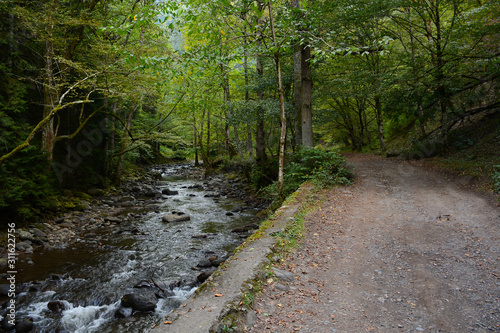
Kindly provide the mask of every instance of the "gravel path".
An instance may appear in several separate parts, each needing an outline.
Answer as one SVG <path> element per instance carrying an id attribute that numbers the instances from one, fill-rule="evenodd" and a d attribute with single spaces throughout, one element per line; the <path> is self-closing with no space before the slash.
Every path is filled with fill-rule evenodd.
<path id="1" fill-rule="evenodd" d="M 255 301 L 255 322 L 248 332 L 500 332 L 500 231 L 500 211 L 491 198 L 464 188 L 464 179 L 449 180 L 443 175 L 416 165 L 365 155 L 353 155 L 349 159 L 356 169 L 357 181 L 353 187 L 329 190 L 321 209 L 309 215 L 306 222 L 307 231 L 301 248 L 279 268 L 291 272 L 294 276 L 293 282 L 277 281 L 265 286 L 263 293 Z"/>

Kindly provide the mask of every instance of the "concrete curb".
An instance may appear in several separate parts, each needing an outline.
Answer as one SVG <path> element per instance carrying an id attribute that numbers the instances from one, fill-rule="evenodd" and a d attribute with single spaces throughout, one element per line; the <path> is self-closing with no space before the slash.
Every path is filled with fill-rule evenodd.
<path id="1" fill-rule="evenodd" d="M 280 207 L 275 214 L 276 218 L 272 222 L 271 226 L 263 231 L 263 237 L 256 237 L 244 245 L 213 274 L 208 280 L 199 287 L 195 294 L 188 299 L 184 304 L 167 316 L 165 323 L 161 323 L 152 330 L 153 333 L 199 333 L 222 332 L 223 328 L 221 320 L 240 304 L 243 295 L 253 287 L 251 282 L 256 279 L 263 278 L 263 267 L 270 262 L 267 257 L 271 252 L 276 241 L 272 234 L 284 230 L 311 191 L 312 186 L 305 185 L 295 192 L 292 204 Z"/>

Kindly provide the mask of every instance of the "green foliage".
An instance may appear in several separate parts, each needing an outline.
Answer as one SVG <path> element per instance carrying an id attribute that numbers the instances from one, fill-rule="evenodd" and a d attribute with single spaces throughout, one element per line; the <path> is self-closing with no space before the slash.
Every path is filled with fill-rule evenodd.
<path id="1" fill-rule="evenodd" d="M 57 202 L 52 196 L 58 193 L 54 179 L 49 176 L 49 165 L 46 157 L 38 152 L 36 146 L 21 153 L 19 158 L 5 163 L 0 166 L 0 195 L 0 214 L 2 217 L 2 222 L 0 228 L 5 226 L 9 219 L 17 220 L 19 218 L 23 221 L 30 221 L 39 217 L 48 210 L 56 210 L 59 206 Z"/>
<path id="2" fill-rule="evenodd" d="M 310 181 L 320 187 L 327 187 L 335 185 L 351 185 L 354 175 L 347 165 L 345 158 L 336 151 L 321 148 L 313 149 L 301 148 L 293 157 L 285 167 L 284 174 L 284 187 L 283 191 L 285 196 L 289 195 L 299 188 L 305 181 Z M 276 181 L 262 189 L 263 193 L 276 198 L 278 195 L 278 185 Z"/>

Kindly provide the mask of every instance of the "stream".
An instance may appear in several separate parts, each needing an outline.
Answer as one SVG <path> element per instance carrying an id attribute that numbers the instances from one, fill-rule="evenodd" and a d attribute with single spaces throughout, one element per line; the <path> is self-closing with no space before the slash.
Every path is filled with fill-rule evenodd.
<path id="1" fill-rule="evenodd" d="M 99 246 L 89 246 L 88 242 L 76 243 L 67 248 L 46 250 L 32 255 L 34 265 L 30 266 L 20 263 L 18 268 L 22 271 L 23 286 L 17 296 L 17 318 L 31 317 L 35 332 L 146 332 L 189 297 L 200 283 L 199 276 L 202 272 L 212 272 L 218 264 L 229 257 L 235 249 L 250 233 L 244 230 L 255 228 L 256 215 L 260 209 L 248 206 L 241 200 L 226 196 L 219 190 L 228 182 L 223 176 L 215 176 L 210 182 L 222 187 L 214 187 L 203 180 L 190 178 L 188 173 L 180 171 L 192 168 L 185 165 L 164 166 L 156 172 L 161 173 L 161 179 L 155 182 L 154 191 L 170 192 L 170 196 L 162 195 L 154 199 L 154 208 L 134 215 L 127 228 L 118 230 L 105 226 L 95 231 Z M 140 294 L 157 302 L 155 310 L 147 312 L 133 311 L 121 305 L 121 298 L 127 294 Z M 181 212 L 191 217 L 189 221 L 167 223 L 162 220 L 163 215 Z"/>

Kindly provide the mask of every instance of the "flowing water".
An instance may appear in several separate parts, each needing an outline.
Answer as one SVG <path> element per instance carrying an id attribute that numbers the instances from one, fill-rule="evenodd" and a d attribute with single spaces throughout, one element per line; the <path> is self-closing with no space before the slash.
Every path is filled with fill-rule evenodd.
<path id="1" fill-rule="evenodd" d="M 103 246 L 98 247 L 81 244 L 65 250 L 52 250 L 32 256 L 36 265 L 24 268 L 27 277 L 32 281 L 18 297 L 17 317 L 30 316 L 33 320 L 36 332 L 145 332 L 183 302 L 196 288 L 196 277 L 200 272 L 196 264 L 209 256 L 226 257 L 242 242 L 240 235 L 230 231 L 236 227 L 242 227 L 254 221 L 257 209 L 241 209 L 244 203 L 238 200 L 223 197 L 215 198 L 199 186 L 200 182 L 192 179 L 176 176 L 178 169 L 172 167 L 165 170 L 158 189 L 166 188 L 180 192 L 174 196 L 164 197 L 157 202 L 158 208 L 133 221 L 134 233 L 114 233 L 110 230 L 102 229 Z M 120 299 L 124 294 L 144 292 L 153 293 L 155 283 L 169 291 L 164 298 L 159 299 L 154 313 L 138 313 L 126 318 L 115 318 L 115 314 L 120 307 Z M 162 216 L 173 211 L 181 211 L 191 216 L 191 221 L 167 223 L 162 221 Z M 48 310 L 48 302 L 57 300 L 66 309 L 58 314 Z M 142 281 L 153 287 L 140 289 L 133 287 Z M 234 215 L 226 216 L 228 211 L 235 211 Z"/>

